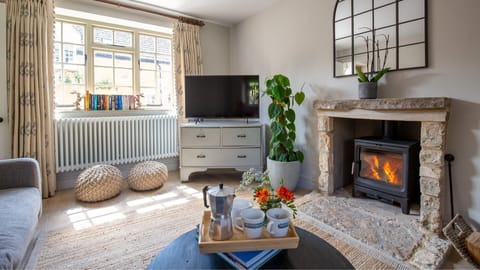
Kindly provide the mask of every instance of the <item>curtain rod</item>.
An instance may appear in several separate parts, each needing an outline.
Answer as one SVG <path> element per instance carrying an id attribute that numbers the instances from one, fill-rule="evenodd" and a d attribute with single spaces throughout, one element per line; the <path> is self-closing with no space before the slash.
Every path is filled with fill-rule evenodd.
<path id="1" fill-rule="evenodd" d="M 178 20 L 182 22 L 195 25 L 204 26 L 205 24 L 203 21 L 181 16 L 177 16 L 161 12 L 160 12 L 145 8 L 133 6 L 128 4 L 106 0 L 93 0 L 99 2 L 100 2 L 125 8 L 144 12 L 151 13 L 153 14 Z"/>

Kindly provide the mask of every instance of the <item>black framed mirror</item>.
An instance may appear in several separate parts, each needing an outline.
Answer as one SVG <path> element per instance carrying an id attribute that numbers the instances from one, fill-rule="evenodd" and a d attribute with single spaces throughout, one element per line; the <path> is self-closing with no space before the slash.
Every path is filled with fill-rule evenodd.
<path id="1" fill-rule="evenodd" d="M 389 67 L 391 71 L 428 67 L 427 12 L 427 0 L 337 0 L 333 16 L 334 58 L 334 77 L 339 77 L 356 75 L 355 67 L 359 67 L 368 72 L 367 66 L 374 66 L 370 70 L 378 71 L 385 67 Z"/>

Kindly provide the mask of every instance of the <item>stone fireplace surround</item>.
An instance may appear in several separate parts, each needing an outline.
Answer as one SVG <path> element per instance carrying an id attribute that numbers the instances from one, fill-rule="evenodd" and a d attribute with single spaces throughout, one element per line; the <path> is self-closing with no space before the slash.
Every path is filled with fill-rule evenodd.
<path id="1" fill-rule="evenodd" d="M 450 99 L 443 97 L 426 97 L 424 98 L 404 98 L 348 100 L 316 100 L 313 108 L 317 110 L 318 124 L 319 156 L 319 170 L 318 187 L 321 192 L 332 195 L 337 184 L 335 178 L 341 177 L 345 169 L 338 169 L 347 165 L 340 162 L 343 152 L 348 152 L 348 141 L 353 139 L 354 134 L 345 134 L 349 131 L 340 125 L 334 123 L 346 119 L 387 120 L 415 122 L 420 123 L 420 142 L 421 150 L 419 155 L 420 165 L 420 189 L 421 193 L 420 204 L 420 224 L 426 230 L 439 235 L 442 227 L 442 218 L 443 208 L 441 196 L 444 192 L 445 171 L 444 166 L 444 158 L 446 143 L 446 131 L 449 113 Z M 338 152 L 342 154 L 336 156 Z"/>

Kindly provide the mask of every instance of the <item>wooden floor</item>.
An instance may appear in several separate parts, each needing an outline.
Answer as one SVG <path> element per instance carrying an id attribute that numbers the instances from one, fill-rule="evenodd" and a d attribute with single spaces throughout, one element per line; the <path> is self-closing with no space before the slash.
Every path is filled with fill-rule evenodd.
<path id="1" fill-rule="evenodd" d="M 35 268 L 36 261 L 43 242 L 48 232 L 68 227 L 85 226 L 89 227 L 115 220 L 117 216 L 125 215 L 137 211 L 148 210 L 149 207 L 156 207 L 155 198 L 159 196 L 172 196 L 171 203 L 180 202 L 183 198 L 192 197 L 202 198 L 202 188 L 206 185 L 216 185 L 221 182 L 229 186 L 237 187 L 241 179 L 241 173 L 233 171 L 209 171 L 205 173 L 192 174 L 188 182 L 180 182 L 179 171 L 170 171 L 168 180 L 162 188 L 157 190 L 145 192 L 136 192 L 129 189 L 125 184 L 120 195 L 114 198 L 98 203 L 83 203 L 76 200 L 73 189 L 66 190 L 58 192 L 54 197 L 43 200 L 43 214 L 40 222 L 39 231 L 39 239 L 35 247 L 32 252 L 27 268 L 31 269 Z M 452 269 L 463 269 L 470 267 L 463 259 L 462 261 L 454 250 L 450 255 L 444 267 Z M 301 198 L 303 195 L 308 194 L 310 190 L 297 189 L 295 192 L 297 198 Z"/>

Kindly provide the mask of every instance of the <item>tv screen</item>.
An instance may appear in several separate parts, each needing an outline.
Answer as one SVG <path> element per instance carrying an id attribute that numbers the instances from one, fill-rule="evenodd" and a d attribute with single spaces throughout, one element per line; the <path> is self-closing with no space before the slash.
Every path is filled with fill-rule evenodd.
<path id="1" fill-rule="evenodd" d="M 186 118 L 259 118 L 259 75 L 208 75 L 204 76 L 194 75 L 189 75 L 185 77 L 185 112 Z"/>

